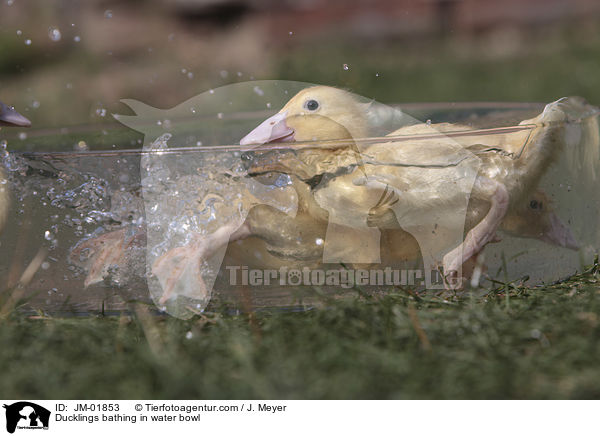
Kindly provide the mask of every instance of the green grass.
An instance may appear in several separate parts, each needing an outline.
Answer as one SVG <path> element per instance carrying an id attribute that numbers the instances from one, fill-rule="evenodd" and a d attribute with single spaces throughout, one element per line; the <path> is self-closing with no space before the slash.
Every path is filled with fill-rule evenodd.
<path id="1" fill-rule="evenodd" d="M 397 288 L 383 296 L 350 298 L 340 301 L 327 301 L 326 308 L 293 313 L 271 311 L 233 316 L 217 311 L 189 321 L 151 315 L 138 308 L 120 317 L 50 318 L 31 319 L 14 311 L 0 322 L 0 372 L 0 390 L 6 398 L 83 398 L 87 399 L 128 398 L 189 399 L 193 398 L 342 399 L 397 398 L 600 398 L 600 295 L 598 264 L 583 274 L 552 286 L 531 288 L 515 284 L 495 290 L 480 298 L 467 295 L 445 299 L 438 297 L 422 299 Z"/>

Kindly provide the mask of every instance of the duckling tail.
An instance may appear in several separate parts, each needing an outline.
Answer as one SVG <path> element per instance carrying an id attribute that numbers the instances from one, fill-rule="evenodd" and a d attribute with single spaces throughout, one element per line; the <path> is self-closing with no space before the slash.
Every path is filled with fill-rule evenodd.
<path id="1" fill-rule="evenodd" d="M 593 145 L 581 143 L 595 138 L 595 152 L 597 153 L 598 144 L 597 119 L 600 109 L 588 104 L 582 97 L 564 97 L 546 106 L 540 115 L 530 120 L 525 120 L 519 124 L 524 125 L 532 125 L 532 132 L 521 154 L 516 163 L 527 179 L 536 183 L 549 166 L 557 160 L 563 148 L 568 149 L 567 156 L 572 156 L 581 153 L 585 154 L 587 161 L 589 152 L 585 152 L 584 148 L 590 147 L 594 148 Z M 597 161 L 591 160 L 586 165 L 592 165 Z M 596 171 L 591 167 L 592 175 Z M 590 126 L 591 122 L 595 126 Z"/>

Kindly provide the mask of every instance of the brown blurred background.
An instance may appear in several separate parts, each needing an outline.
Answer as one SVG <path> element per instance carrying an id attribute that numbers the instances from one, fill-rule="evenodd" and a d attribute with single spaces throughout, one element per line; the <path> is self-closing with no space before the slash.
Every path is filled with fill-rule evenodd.
<path id="1" fill-rule="evenodd" d="M 199 93 L 228 83 L 258 79 L 287 79 L 341 86 L 388 103 L 427 101 L 545 101 L 577 93 L 596 103 L 600 102 L 600 3 L 596 0 L 382 0 L 370 1 L 318 0 L 137 0 L 119 1 L 97 0 L 0 0 L 0 98 L 26 114 L 37 127 L 60 127 L 78 124 L 112 122 L 111 112 L 128 112 L 118 101 L 122 98 L 134 98 L 160 108 L 171 107 Z"/>

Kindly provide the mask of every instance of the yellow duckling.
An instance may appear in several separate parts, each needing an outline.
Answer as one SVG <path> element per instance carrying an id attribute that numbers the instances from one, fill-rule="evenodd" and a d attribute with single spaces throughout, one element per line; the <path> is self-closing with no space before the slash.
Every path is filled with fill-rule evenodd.
<path id="1" fill-rule="evenodd" d="M 463 145 L 448 140 L 433 129 L 431 138 L 404 141 L 392 136 L 387 140 L 362 144 L 358 139 L 368 135 L 364 104 L 357 102 L 351 94 L 339 89 L 319 86 L 303 90 L 291 99 L 280 112 L 265 121 L 240 141 L 241 145 L 286 141 L 345 140 L 323 145 L 303 144 L 286 149 L 256 150 L 256 157 L 250 162 L 249 174 L 255 176 L 276 172 L 292 175 L 300 198 L 299 215 L 307 214 L 306 222 L 313 226 L 332 221 L 341 229 L 352 232 L 365 231 L 367 216 L 377 227 L 381 217 L 393 211 L 397 221 L 391 226 L 406 230 L 418 239 L 423 257 L 431 264 L 441 252 L 445 274 L 455 278 L 462 264 L 481 251 L 486 244 L 493 241 L 503 219 L 513 211 L 517 214 L 565 142 L 565 123 L 568 119 L 567 113 L 572 111 L 587 112 L 592 108 L 579 99 L 562 99 L 548 106 L 540 116 L 520 123 L 529 127 L 527 145 L 516 159 L 504 151 L 475 142 Z M 230 241 L 257 236 L 268 242 L 278 238 L 279 230 L 288 228 L 276 213 L 271 216 L 250 213 L 242 227 L 224 226 L 212 234 L 198 237 L 190 244 L 169 251 L 155 261 L 151 268 L 165 291 L 159 303 L 164 304 L 171 296 L 184 271 L 198 270 L 198 286 L 203 287 L 198 266 L 220 247 Z M 350 247 L 355 254 L 373 247 Z M 456 226 L 461 228 L 460 237 L 456 238 Z M 435 239 L 430 236 L 437 231 L 441 236 Z M 564 245 L 570 244 L 569 238 L 563 238 Z M 465 210 L 462 214 L 455 212 L 461 207 Z M 462 229 L 468 232 L 463 239 Z"/>
<path id="2" fill-rule="evenodd" d="M 333 152 L 322 148 L 315 153 L 314 148 L 274 151 L 266 162 L 262 159 L 255 172 L 281 171 L 292 174 L 309 184 L 320 176 L 319 186 L 312 189 L 313 197 L 321 208 L 335 213 L 337 224 L 356 229 L 363 225 L 365 216 L 372 214 L 374 206 L 381 211 L 391 210 L 395 212 L 401 227 L 415 236 L 421 234 L 419 242 L 424 257 L 433 258 L 447 249 L 455 233 L 445 229 L 444 237 L 431 238 L 430 234 L 436 230 L 443 235 L 445 227 L 462 225 L 449 220 L 461 217 L 451 212 L 458 210 L 466 195 L 469 205 L 465 228 L 469 230 L 464 240 L 444 255 L 443 264 L 447 274 L 456 274 L 462 264 L 482 250 L 485 245 L 495 239 L 495 233 L 508 211 L 518 209 L 558 153 L 565 141 L 567 114 L 575 112 L 586 114 L 595 110 L 578 98 L 570 98 L 548 105 L 542 114 L 520 124 L 532 126 L 527 133 L 529 140 L 517 159 L 505 151 L 476 142 L 463 146 L 443 136 L 428 138 L 394 142 L 386 141 L 364 145 L 358 158 L 353 147 L 344 147 Z M 346 91 L 325 87 L 313 87 L 298 93 L 280 112 L 263 123 L 240 142 L 246 144 L 291 138 L 302 140 L 352 139 L 366 136 L 360 118 L 355 116 L 362 109 L 360 104 L 350 105 Z M 466 180 L 474 168 L 476 176 L 471 188 Z M 340 118 L 338 104 L 343 104 L 346 110 Z M 323 214 L 315 213 L 309 208 L 315 217 L 321 218 Z M 386 197 L 384 204 L 377 200 Z"/>
<path id="3" fill-rule="evenodd" d="M 0 102 L 0 126 L 30 127 L 31 123 L 29 120 L 20 114 L 12 107 Z M 8 189 L 6 183 L 0 183 L 0 230 L 4 227 L 10 205 L 10 194 Z M 0 182 L 5 182 L 5 176 L 1 167 L 0 169 Z"/>

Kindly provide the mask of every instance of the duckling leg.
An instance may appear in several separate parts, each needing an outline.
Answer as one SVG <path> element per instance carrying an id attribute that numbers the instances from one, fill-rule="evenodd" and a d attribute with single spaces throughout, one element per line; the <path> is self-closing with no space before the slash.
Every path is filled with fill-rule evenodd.
<path id="1" fill-rule="evenodd" d="M 451 288 L 459 287 L 461 283 L 458 277 L 458 272 L 461 266 L 469 259 L 478 253 L 484 248 L 486 244 L 494 240 L 496 236 L 496 231 L 507 212 L 509 204 L 509 193 L 504 185 L 496 181 L 486 178 L 478 178 L 475 183 L 474 190 L 479 190 L 479 194 L 489 193 L 490 208 L 486 216 L 474 227 L 470 230 L 462 243 L 457 247 L 445 255 L 443 259 L 444 273 L 447 278 Z"/>
<path id="2" fill-rule="evenodd" d="M 230 241 L 243 239 L 251 235 L 250 226 L 246 223 L 240 225 L 234 222 L 221 227 L 211 234 L 207 235 L 195 234 L 191 242 L 184 246 L 170 250 L 158 258 L 152 265 L 152 272 L 158 279 L 164 291 L 158 302 L 162 305 L 172 296 L 176 286 L 183 286 L 184 292 L 188 289 L 206 296 L 209 292 L 201 276 L 200 267 L 202 261 L 209 258 Z"/>

